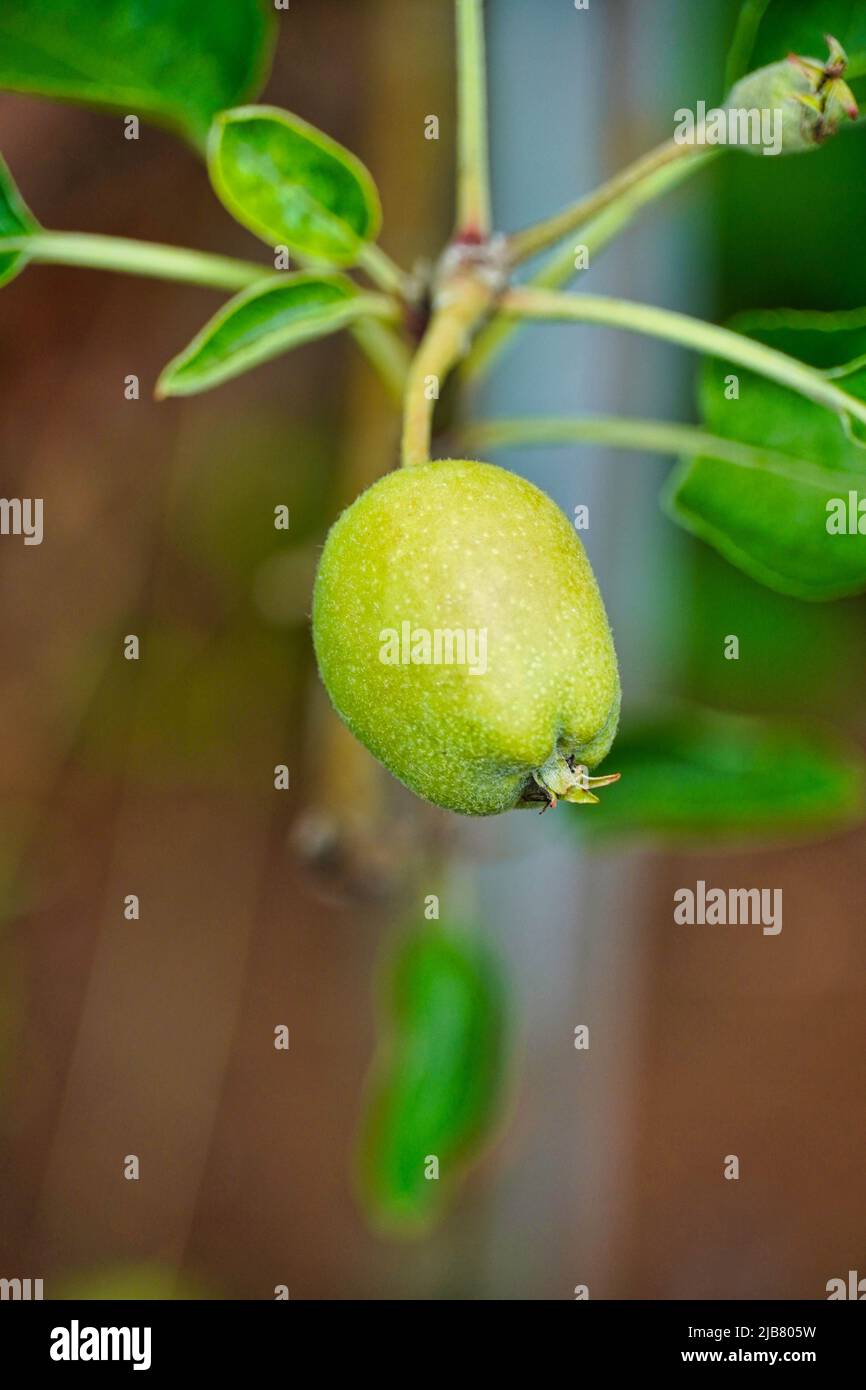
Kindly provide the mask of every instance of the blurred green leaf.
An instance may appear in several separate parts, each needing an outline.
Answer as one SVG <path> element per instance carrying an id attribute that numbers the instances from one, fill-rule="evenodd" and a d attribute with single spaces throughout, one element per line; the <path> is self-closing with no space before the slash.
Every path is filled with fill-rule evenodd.
<path id="1" fill-rule="evenodd" d="M 110 109 L 168 125 L 201 146 L 215 113 L 257 93 L 266 79 L 276 26 L 273 7 L 264 0 L 103 0 L 2 0 L 0 7 L 0 87 Z"/>
<path id="2" fill-rule="evenodd" d="M 341 145 L 296 116 L 271 106 L 251 106 L 223 112 L 214 121 L 208 143 L 208 160 L 212 185 L 227 209 L 242 224 L 273 247 L 282 244 L 303 255 L 343 265 L 354 263 L 365 242 L 375 240 L 382 220 L 377 187 L 363 164 Z"/>
<path id="3" fill-rule="evenodd" d="M 28 836 L 32 831 L 38 812 L 38 803 L 6 796 L 0 802 L 0 927 L 29 902 L 29 889 L 22 886 L 22 871 Z"/>
<path id="4" fill-rule="evenodd" d="M 742 0 L 739 11 L 726 63 L 725 85 L 728 90 L 754 65 L 750 62 L 755 45 L 757 33 L 770 0 Z"/>
<path id="5" fill-rule="evenodd" d="M 145 785 L 160 786 L 182 784 L 242 792 L 262 789 L 262 767 L 274 762 L 272 749 L 281 739 L 299 699 L 300 682 L 306 668 L 308 641 L 305 630 L 273 631 L 251 625 L 246 617 L 231 624 L 215 621 L 210 631 L 183 625 L 151 627 L 131 616 L 127 630 L 142 632 L 143 662 L 114 662 L 93 700 L 81 730 L 79 749 L 81 760 L 109 776 L 122 764 L 130 777 Z M 83 662 L 80 678 L 84 688 L 92 687 L 92 673 Z M 92 660 L 101 660 L 105 637 L 94 648 Z"/>
<path id="6" fill-rule="evenodd" d="M 362 1123 L 358 1169 L 362 1200 L 374 1224 L 394 1234 L 420 1234 L 437 1218 L 456 1182 L 490 1134 L 501 1112 L 506 1066 L 506 1021 L 503 985 L 497 965 L 487 949 L 471 935 L 430 924 L 401 941 L 386 966 L 388 978 L 382 1011 L 380 1048 L 368 1083 L 367 1103 Z M 431 1158 L 438 1159 L 439 1180 L 427 1175 Z"/>
<path id="7" fill-rule="evenodd" d="M 152 1301 L 212 1299 L 214 1295 L 195 1280 L 169 1267 L 155 1263 L 111 1265 L 97 1270 L 64 1275 L 46 1282 L 45 1292 L 49 1299 L 95 1301 L 128 1301 L 141 1300 Z"/>
<path id="8" fill-rule="evenodd" d="M 7 1085 L 18 1036 L 24 1017 L 27 984 L 20 951 L 20 940 L 3 929 L 20 913 L 34 907 L 37 901 L 32 870 L 27 862 L 27 851 L 38 816 L 37 804 L 6 796 L 0 802 L 0 1134 L 6 1131 L 7 1123 L 14 1123 L 14 1115 L 6 1109 Z"/>
<path id="9" fill-rule="evenodd" d="M 234 297 L 213 316 L 186 348 L 165 367 L 157 383 L 156 397 L 194 394 L 209 389 L 303 343 L 338 331 L 362 318 L 387 313 L 387 301 L 381 296 L 363 293 L 350 281 L 340 276 L 301 272 L 255 285 Z"/>
<path id="10" fill-rule="evenodd" d="M 836 416 L 793 392 L 715 358 L 704 363 L 700 395 L 700 414 L 713 433 L 772 453 L 772 459 L 755 452 L 751 468 L 704 456 L 682 462 L 671 477 L 664 498 L 671 517 L 720 551 L 728 561 L 771 588 L 801 599 L 826 600 L 857 592 L 866 587 L 866 541 L 861 534 L 830 534 L 828 504 L 854 491 L 866 498 L 866 450 L 848 437 Z M 732 327 L 825 370 L 866 354 L 866 310 L 843 312 L 753 311 L 735 317 Z M 844 378 L 845 389 L 863 399 L 866 373 L 860 364 Z M 726 379 L 732 374 L 739 379 L 739 399 L 726 399 Z"/>
<path id="11" fill-rule="evenodd" d="M 0 157 L 0 286 L 7 283 L 24 268 L 27 260 L 26 252 L 20 251 L 2 253 L 2 240 L 7 237 L 20 237 L 38 229 L 38 224 L 23 201 L 4 161 Z"/>
<path id="12" fill-rule="evenodd" d="M 240 413 L 222 400 L 211 411 L 199 413 L 186 430 L 184 451 L 176 463 L 168 523 L 170 539 L 187 569 L 193 572 L 197 589 L 205 577 L 207 589 L 232 610 L 255 602 L 255 590 L 264 568 L 320 544 L 322 528 L 327 525 L 331 483 L 329 467 L 336 446 L 333 420 L 311 425 L 291 412 L 291 417 L 252 405 Z M 274 526 L 276 508 L 288 507 L 290 520 L 288 531 Z M 306 588 L 304 626 L 308 624 L 310 591 Z M 253 620 L 252 609 L 244 613 L 244 623 Z"/>
<path id="13" fill-rule="evenodd" d="M 782 709 L 793 718 L 823 719 L 843 727 L 858 716 L 863 697 L 856 682 L 839 680 L 839 671 L 846 668 L 866 669 L 866 633 L 861 604 L 855 599 L 828 604 L 807 604 L 766 588 L 726 563 L 714 549 L 696 544 L 690 548 L 681 587 L 683 603 L 664 620 L 676 629 L 685 658 L 681 695 L 700 704 L 770 715 Z M 739 659 L 724 659 L 725 638 L 734 633 L 739 640 Z"/>
<path id="14" fill-rule="evenodd" d="M 792 51 L 805 56 L 822 57 L 826 51 L 824 36 L 829 33 L 839 40 L 853 61 L 866 56 L 866 7 L 858 0 L 771 0 L 759 25 L 750 64 L 754 68 L 777 61 Z"/>
<path id="15" fill-rule="evenodd" d="M 14 1113 L 7 1108 L 10 1074 L 14 1068 L 16 1045 L 24 1020 L 27 983 L 19 951 L 13 941 L 4 936 L 0 938 L 0 1135 L 5 1135 L 8 1129 L 14 1127 Z M 8 903 L 0 902 L 0 914 L 4 919 L 12 914 Z"/>
<path id="16" fill-rule="evenodd" d="M 855 823 L 863 817 L 866 766 L 859 752 L 822 728 L 704 711 L 694 711 L 624 725 L 601 771 L 621 771 L 621 781 L 607 792 L 598 805 L 569 819 L 577 833 L 599 840 L 613 836 L 646 835 L 682 842 L 751 841 L 755 836 L 780 841 L 832 831 Z"/>

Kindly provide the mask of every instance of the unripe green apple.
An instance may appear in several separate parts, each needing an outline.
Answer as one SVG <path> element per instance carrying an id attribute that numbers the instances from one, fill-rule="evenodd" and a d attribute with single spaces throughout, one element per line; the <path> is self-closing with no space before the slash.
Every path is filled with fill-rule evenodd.
<path id="1" fill-rule="evenodd" d="M 446 460 L 406 467 L 381 478 L 342 513 L 327 538 L 316 579 L 313 607 L 313 634 L 320 672 L 337 712 L 362 743 L 414 792 L 441 807 L 470 815 L 492 815 L 522 805 L 597 800 L 589 788 L 616 778 L 589 779 L 586 773 L 607 754 L 617 729 L 620 687 L 613 641 L 599 590 L 581 542 L 564 514 L 542 491 L 514 474 L 484 462 Z"/>
<path id="2" fill-rule="evenodd" d="M 848 63 L 847 55 L 836 39 L 827 35 L 829 53 L 826 61 L 795 55 L 747 74 L 732 88 L 726 104 L 730 110 L 781 111 L 780 154 L 792 154 L 816 149 L 835 134 L 844 118 L 856 120 L 859 113 L 853 93 L 842 79 Z M 760 144 L 746 144 L 742 148 L 753 154 L 764 153 Z"/>

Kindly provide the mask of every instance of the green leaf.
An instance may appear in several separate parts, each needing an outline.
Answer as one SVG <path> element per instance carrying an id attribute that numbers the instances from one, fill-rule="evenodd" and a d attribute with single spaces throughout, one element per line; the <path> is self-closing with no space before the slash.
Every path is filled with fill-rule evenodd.
<path id="1" fill-rule="evenodd" d="M 505 1002 L 501 975 L 490 953 L 470 934 L 430 925 L 413 932 L 398 948 L 388 965 L 382 1037 L 369 1082 L 359 1150 L 358 1176 L 362 1200 L 374 1224 L 393 1233 L 418 1234 L 436 1219 L 454 1184 L 490 1133 L 500 1112 L 505 1074 Z M 430 1155 L 439 1161 L 439 1182 L 426 1175 Z"/>
<path id="2" fill-rule="evenodd" d="M 350 281 L 338 275 L 323 275 L 301 272 L 252 286 L 226 303 L 180 354 L 167 365 L 157 382 L 156 397 L 193 394 L 211 388 L 302 343 L 337 331 L 366 316 L 388 314 L 388 301 L 381 296 L 361 293 Z"/>
<path id="3" fill-rule="evenodd" d="M 621 780 L 596 807 L 570 818 L 575 831 L 594 840 L 629 835 L 648 835 L 681 842 L 716 843 L 721 841 L 794 840 L 844 828 L 863 818 L 866 767 L 859 752 L 822 728 L 694 710 L 678 716 L 656 717 L 641 723 L 625 723 L 602 770 L 620 770 Z"/>
<path id="4" fill-rule="evenodd" d="M 2 0 L 0 7 L 0 87 L 107 108 L 169 125 L 200 146 L 217 111 L 258 94 L 267 75 L 276 27 L 273 7 L 264 0 Z"/>
<path id="5" fill-rule="evenodd" d="M 213 1290 L 195 1277 L 154 1261 L 149 1263 L 109 1265 L 92 1270 L 62 1275 L 52 1281 L 52 1297 L 63 1300 L 78 1301 L 197 1300 L 214 1298 Z"/>
<path id="6" fill-rule="evenodd" d="M 836 415 L 775 384 L 717 359 L 704 364 L 700 394 L 701 415 L 713 433 L 756 448 L 749 468 L 709 456 L 682 462 L 669 482 L 664 501 L 671 516 L 756 580 L 786 594 L 806 600 L 828 600 L 866 589 L 866 533 L 831 534 L 837 504 L 844 503 L 847 514 L 850 492 L 866 501 L 866 450 L 844 430 Z M 866 372 L 860 359 L 866 352 L 866 309 L 832 314 L 788 311 L 756 311 L 737 316 L 732 327 L 825 370 L 837 363 L 852 363 L 837 383 L 862 400 L 866 391 Z M 739 378 L 739 399 L 726 399 L 726 379 L 731 373 Z M 762 457 L 760 450 L 770 451 L 772 458 Z"/>
<path id="7" fill-rule="evenodd" d="M 771 0 L 761 21 L 751 62 L 753 68 L 777 61 L 792 51 L 801 55 L 820 57 L 826 53 L 825 34 L 830 33 L 842 44 L 851 60 L 858 62 L 866 53 L 866 6 L 853 0 Z"/>
<path id="8" fill-rule="evenodd" d="M 727 59 L 725 79 L 725 85 L 728 90 L 742 77 L 749 67 L 757 33 L 770 0 L 742 0 Z"/>
<path id="9" fill-rule="evenodd" d="M 0 286 L 6 284 L 22 270 L 27 261 L 27 253 L 21 250 L 3 253 L 2 240 L 8 237 L 17 238 L 38 230 L 38 224 L 22 200 L 5 162 L 0 157 Z"/>
<path id="10" fill-rule="evenodd" d="M 381 210 L 376 186 L 364 165 L 346 149 L 296 116 L 271 106 L 251 106 L 221 113 L 214 122 L 208 142 L 208 162 L 214 190 L 235 218 L 271 246 L 283 244 L 300 254 L 343 265 L 354 263 L 366 242 L 376 239 L 381 223 Z"/>

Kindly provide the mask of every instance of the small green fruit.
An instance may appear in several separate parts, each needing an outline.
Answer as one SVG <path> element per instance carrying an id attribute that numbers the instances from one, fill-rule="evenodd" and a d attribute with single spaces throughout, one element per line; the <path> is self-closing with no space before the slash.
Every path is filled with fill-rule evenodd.
<path id="1" fill-rule="evenodd" d="M 323 550 L 314 592 L 313 635 L 321 676 L 337 711 L 359 740 L 415 793 L 444 808 L 470 815 L 493 815 L 518 806 L 597 800 L 589 789 L 617 778 L 588 779 L 587 772 L 606 756 L 616 732 L 621 698 L 615 651 L 601 596 L 580 540 L 562 512 L 539 489 L 510 472 L 485 463 L 449 460 L 411 466 L 385 476 L 359 497 L 334 524 Z"/>
<path id="2" fill-rule="evenodd" d="M 853 93 L 842 79 L 848 64 L 847 55 L 837 40 L 827 34 L 828 59 L 822 60 L 790 54 L 787 59 L 757 70 L 745 76 L 732 88 L 726 103 L 729 109 L 781 111 L 781 154 L 792 154 L 817 149 L 837 132 L 844 118 L 856 120 L 859 113 Z M 754 155 L 763 153 L 762 146 L 745 144 L 743 148 Z"/>

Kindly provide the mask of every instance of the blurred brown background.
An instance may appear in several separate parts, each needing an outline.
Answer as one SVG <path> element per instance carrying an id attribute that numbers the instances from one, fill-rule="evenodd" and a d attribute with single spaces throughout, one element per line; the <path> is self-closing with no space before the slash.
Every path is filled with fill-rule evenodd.
<path id="1" fill-rule="evenodd" d="M 0 866 L 9 910 L 0 957 L 6 1057 L 0 1106 L 0 1277 L 44 1277 L 48 1297 L 75 1275 L 153 1262 L 214 1297 L 269 1298 L 281 1283 L 297 1298 L 569 1298 L 579 1282 L 595 1297 L 823 1298 L 826 1280 L 866 1266 L 864 1043 L 866 1039 L 863 831 L 805 849 L 691 856 L 626 848 L 589 859 L 545 817 L 454 828 L 451 912 L 477 910 L 508 963 L 519 1022 L 519 1077 L 511 1122 L 436 1234 L 417 1244 L 390 1246 L 365 1228 L 346 1171 L 374 1036 L 370 986 L 381 943 L 420 902 L 414 884 L 406 900 L 327 892 L 291 849 L 291 823 L 322 794 L 318 757 L 327 724 L 310 657 L 306 617 L 316 547 L 339 507 L 391 461 L 397 425 L 386 395 L 348 339 L 327 339 L 198 399 L 154 404 L 152 382 L 219 302 L 212 292 L 75 270 L 30 268 L 0 297 L 0 493 L 45 498 L 45 544 L 0 540 L 1 759 Z M 292 4 L 265 98 L 294 110 L 359 152 L 383 193 L 386 249 L 406 264 L 441 247 L 451 224 L 453 61 L 450 4 L 427 0 Z M 562 6 L 490 4 L 494 152 L 503 222 L 526 221 L 647 147 L 669 120 L 673 1 L 601 6 L 580 36 Z M 143 125 L 139 142 L 124 141 L 119 120 L 25 98 L 0 97 L 0 148 L 40 222 L 265 258 L 215 201 L 197 158 L 169 136 Z M 590 537 L 632 693 L 698 694 L 710 703 L 744 705 L 721 661 L 710 670 L 682 655 L 688 588 L 703 560 L 656 512 L 657 465 L 644 460 L 571 464 L 515 460 L 570 505 L 591 489 L 602 521 Z M 607 263 L 600 289 L 710 313 L 722 256 L 696 238 L 726 190 L 689 190 Z M 861 736 L 865 675 L 862 603 L 846 604 L 825 622 L 845 667 L 828 683 L 819 650 L 824 618 L 784 611 L 803 641 L 802 681 L 817 706 Z M 672 892 L 700 877 L 712 884 L 783 887 L 786 924 L 776 939 L 755 928 L 674 928 Z M 652 381 L 650 415 L 690 396 L 688 368 L 641 365 L 654 350 L 630 341 L 572 362 L 576 391 L 622 410 L 622 380 Z M 625 70 L 657 43 L 656 106 L 648 112 L 640 82 L 613 120 L 597 119 L 609 94 L 598 52 Z M 717 62 L 730 7 L 718 3 L 681 29 L 679 61 Z M 538 345 L 511 367 L 526 404 L 549 385 Z M 273 502 L 291 506 L 289 541 L 273 540 Z M 393 839 L 383 869 L 399 868 L 413 844 Z M 121 639 L 134 631 L 147 660 L 124 662 Z M 548 130 L 547 164 L 526 147 L 534 129 Z M 273 791 L 274 764 L 291 767 L 291 792 Z M 141 1182 L 123 1180 L 123 1155 L 140 1156 Z M 573 1028 L 590 1024 L 590 1053 L 573 1051 Z M 441 141 L 423 142 L 426 114 L 440 114 Z M 290 1053 L 273 1050 L 275 1024 L 291 1027 Z M 724 1156 L 740 1156 L 740 1182 L 723 1181 Z M 141 921 L 123 920 L 126 894 L 140 895 Z M 141 400 L 123 399 L 127 373 L 141 377 Z M 746 611 L 753 597 L 742 581 L 729 590 Z M 399 824 L 416 811 L 398 796 Z"/>

